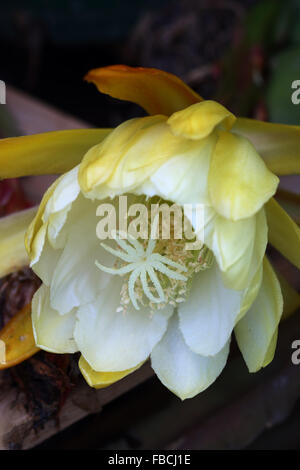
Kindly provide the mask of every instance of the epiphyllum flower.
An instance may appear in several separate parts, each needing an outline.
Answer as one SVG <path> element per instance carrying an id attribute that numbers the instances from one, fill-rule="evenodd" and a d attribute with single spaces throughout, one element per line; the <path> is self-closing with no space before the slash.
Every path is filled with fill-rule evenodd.
<path id="1" fill-rule="evenodd" d="M 152 116 L 126 121 L 111 132 L 102 130 L 72 131 L 2 141 L 0 149 L 7 157 L 0 164 L 1 175 L 6 176 L 68 170 L 48 189 L 27 232 L 26 245 L 32 268 L 44 282 L 33 298 L 32 316 L 35 341 L 40 348 L 59 353 L 81 352 L 80 367 L 89 384 L 100 387 L 110 384 L 138 368 L 150 357 L 152 366 L 161 381 L 182 399 L 194 396 L 209 386 L 221 372 L 227 360 L 231 335 L 234 330 L 240 348 L 250 371 L 255 371 L 271 362 L 275 350 L 278 324 L 282 313 L 282 297 L 279 282 L 265 255 L 268 240 L 299 268 L 299 228 L 272 198 L 278 185 L 277 174 L 299 172 L 300 128 L 237 119 L 219 103 L 203 100 L 174 76 L 155 70 L 117 66 L 91 71 L 86 78 L 96 83 L 99 89 L 114 96 L 141 104 Z M 198 250 L 185 252 L 185 241 L 174 238 L 139 240 L 117 236 L 114 242 L 103 245 L 96 236 L 97 217 L 96 210 L 101 202 L 110 202 L 117 208 L 120 194 L 135 202 L 158 200 L 184 208 L 185 204 L 202 204 L 205 209 L 202 230 L 193 232 L 203 244 Z M 17 165 L 7 159 L 8 154 L 21 157 Z M 195 223 L 191 213 L 185 213 L 191 223 Z"/>

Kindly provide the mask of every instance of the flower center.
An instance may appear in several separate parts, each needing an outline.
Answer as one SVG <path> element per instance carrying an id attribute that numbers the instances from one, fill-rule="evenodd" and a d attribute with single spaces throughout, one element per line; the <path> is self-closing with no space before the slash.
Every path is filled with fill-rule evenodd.
<path id="1" fill-rule="evenodd" d="M 185 301 L 189 293 L 192 277 L 196 273 L 211 266 L 213 259 L 213 253 L 203 244 L 200 249 L 190 250 L 186 249 L 187 238 L 176 239 L 172 235 L 167 240 L 161 237 L 162 232 L 158 214 L 151 226 L 151 236 L 148 240 L 137 239 L 128 233 L 115 230 L 112 234 L 117 247 L 113 248 L 105 243 L 100 244 L 105 250 L 114 255 L 116 259 L 113 267 L 107 267 L 96 261 L 97 268 L 110 274 L 124 277 L 120 295 L 120 305 L 116 311 L 125 313 L 128 306 L 131 302 L 135 309 L 139 310 L 141 305 L 145 307 L 150 307 L 151 311 L 163 308 L 169 304 L 174 306 Z"/>

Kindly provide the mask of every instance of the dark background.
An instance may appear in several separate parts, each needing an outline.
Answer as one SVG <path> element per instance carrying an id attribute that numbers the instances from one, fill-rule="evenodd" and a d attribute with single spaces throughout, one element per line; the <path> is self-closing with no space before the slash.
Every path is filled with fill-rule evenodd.
<path id="1" fill-rule="evenodd" d="M 135 66 L 157 67 L 176 74 L 186 81 L 205 98 L 218 99 L 236 113 L 286 123 L 296 124 L 300 122 L 300 108 L 291 104 L 291 82 L 296 79 L 300 66 L 300 0 L 294 0 L 165 0 L 61 0 L 33 0 L 25 1 L 11 0 L 7 2 L 2 1 L 0 7 L 0 79 L 32 94 L 97 126 L 113 126 L 125 118 L 142 112 L 134 106 L 118 102 L 98 94 L 93 86 L 83 82 L 83 77 L 88 70 L 105 65 L 123 63 Z"/>
<path id="2" fill-rule="evenodd" d="M 291 82 L 300 78 L 300 0 L 294 0 L 214 0 L 181 0 L 177 1 L 163 0 L 63 0 L 39 0 L 2 2 L 0 6 L 0 79 L 58 108 L 100 127 L 115 126 L 123 120 L 144 113 L 137 106 L 121 102 L 99 94 L 94 86 L 83 81 L 83 77 L 88 70 L 105 65 L 123 63 L 134 66 L 156 67 L 177 74 L 206 99 L 217 99 L 237 114 L 280 123 L 300 124 L 300 107 L 291 104 Z M 101 414 L 89 417 L 40 445 L 38 449 L 140 448 L 139 440 L 129 429 L 139 422 L 148 426 L 160 411 L 172 406 L 192 408 L 190 404 L 182 404 L 154 378 L 106 406 Z M 287 421 L 266 432 L 250 445 L 250 449 L 300 449 L 300 402 Z M 5 111 L 1 108 L 0 131 Z M 16 131 L 6 129 L 7 135 Z"/>

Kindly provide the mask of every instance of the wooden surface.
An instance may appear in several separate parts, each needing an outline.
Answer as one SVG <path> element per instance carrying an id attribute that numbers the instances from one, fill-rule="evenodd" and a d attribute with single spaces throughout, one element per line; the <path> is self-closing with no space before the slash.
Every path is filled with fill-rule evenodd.
<path id="1" fill-rule="evenodd" d="M 89 124 L 74 117 L 66 113 L 59 111 L 53 107 L 42 102 L 10 86 L 7 86 L 6 105 L 7 109 L 11 114 L 16 126 L 23 135 L 27 135 L 57 130 L 82 128 L 91 127 Z"/>
<path id="2" fill-rule="evenodd" d="M 124 396 L 119 398 L 103 409 L 102 413 L 93 414 L 41 444 L 38 448 L 47 449 L 120 449 L 128 450 L 137 449 L 245 449 L 258 438 L 271 430 L 275 431 L 285 423 L 295 419 L 294 410 L 297 404 L 300 408 L 300 365 L 294 365 L 291 360 L 293 340 L 300 337 L 300 311 L 280 324 L 277 349 L 274 360 L 269 366 L 254 374 L 250 374 L 241 356 L 234 346 L 231 356 L 221 375 L 209 388 L 191 400 L 181 401 L 160 384 L 159 380 L 155 377 L 132 389 Z M 290 429 L 285 425 L 285 448 L 300 449 L 300 420 L 298 426 L 294 426 Z"/>
<path id="3" fill-rule="evenodd" d="M 47 422 L 44 427 L 35 431 L 33 417 L 25 411 L 23 394 L 18 394 L 16 387 L 7 386 L 7 377 L 4 371 L 0 375 L 0 449 L 24 449 L 29 448 L 38 444 L 49 437 L 91 413 L 100 412 L 103 406 L 142 382 L 151 376 L 153 372 L 147 363 L 141 369 L 111 386 L 105 389 L 97 390 L 91 388 L 82 380 L 69 395 L 61 410 L 58 421 L 52 419 Z"/>

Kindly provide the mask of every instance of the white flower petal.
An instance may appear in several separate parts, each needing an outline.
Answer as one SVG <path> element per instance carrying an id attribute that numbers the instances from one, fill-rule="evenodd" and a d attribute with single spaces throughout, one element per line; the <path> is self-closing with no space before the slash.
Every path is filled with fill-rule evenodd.
<path id="1" fill-rule="evenodd" d="M 192 284 L 191 291 L 186 301 L 179 305 L 178 309 L 180 322 L 180 328 L 183 334 L 185 341 L 192 351 L 203 356 L 213 356 L 220 351 L 228 340 L 231 334 L 240 311 L 244 291 L 236 291 L 226 288 L 223 283 L 221 274 L 216 262 L 208 269 L 195 275 Z"/>
<path id="2" fill-rule="evenodd" d="M 93 369 L 97 371 L 110 372 L 125 370 L 134 367 L 139 363 L 147 359 L 153 348 L 162 337 L 166 330 L 168 321 L 173 309 L 169 307 L 155 311 L 152 316 L 149 308 L 137 310 L 129 303 L 126 313 L 116 311 L 120 303 L 120 294 L 122 279 L 115 277 L 111 281 L 106 290 L 93 302 L 79 307 L 77 315 L 78 319 L 75 329 L 75 339 L 83 356 Z"/>
<path id="3" fill-rule="evenodd" d="M 67 208 L 55 213 L 51 214 L 48 219 L 42 226 L 34 239 L 34 243 L 36 247 L 36 252 L 37 256 L 31 261 L 31 266 L 34 271 L 48 287 L 52 282 L 53 274 L 68 237 L 67 229 L 70 228 L 71 224 L 66 224 L 67 219 L 72 217 L 74 213 L 68 213 L 71 207 L 71 203 Z"/>
<path id="4" fill-rule="evenodd" d="M 176 155 L 161 166 L 149 179 L 156 189 L 156 193 L 167 200 L 171 200 L 179 204 L 194 204 L 199 203 L 208 204 L 209 200 L 207 180 L 211 156 L 211 154 L 216 142 L 216 137 L 214 134 L 209 137 L 202 140 L 196 143 L 189 142 L 190 149 L 187 149 L 184 153 Z M 145 191 L 149 190 L 146 182 L 144 186 Z"/>
<path id="5" fill-rule="evenodd" d="M 169 323 L 168 329 L 162 340 L 156 345 L 151 354 L 151 358 L 152 366 L 158 377 L 165 386 L 182 399 L 191 398 L 209 387 L 217 378 L 223 369 L 226 363 L 229 351 L 229 341 L 219 353 L 212 357 L 205 357 L 192 352 L 185 342 L 179 329 L 177 316 L 174 314 Z"/>
<path id="6" fill-rule="evenodd" d="M 46 205 L 43 217 L 44 222 L 48 220 L 49 216 L 55 212 L 58 212 L 62 210 L 67 208 L 75 201 L 78 196 L 80 192 L 80 188 L 78 182 L 78 172 L 79 166 L 76 166 L 71 170 L 66 173 L 60 177 L 53 192 Z"/>
<path id="7" fill-rule="evenodd" d="M 67 238 L 66 222 L 67 222 L 71 210 L 72 204 L 69 204 L 68 206 L 60 211 L 52 213 L 49 217 L 48 224 L 48 228 L 47 233 L 49 242 L 54 249 L 61 249 L 65 246 Z"/>
<path id="8" fill-rule="evenodd" d="M 66 222 L 70 211 L 79 194 L 80 190 L 77 179 L 78 171 L 78 167 L 75 168 L 58 178 L 48 190 L 47 202 L 45 202 L 45 207 L 41 219 L 43 222 L 33 241 L 35 255 L 32 257 L 30 265 L 36 273 L 43 281 L 45 284 L 49 285 L 51 281 L 55 267 L 61 254 L 61 250 L 57 251 L 56 250 L 64 248 L 67 237 Z"/>
<path id="9" fill-rule="evenodd" d="M 218 215 L 214 214 L 212 208 L 205 208 L 205 216 L 204 243 L 213 251 L 223 275 L 223 282 L 229 288 L 240 290 L 247 288 L 256 273 L 265 253 L 267 242 L 267 226 L 265 212 L 263 208 L 254 216 L 247 219 L 236 221 L 230 221 Z"/>
<path id="10" fill-rule="evenodd" d="M 31 251 L 30 266 L 34 269 L 33 267 L 39 260 L 41 256 L 45 242 L 47 231 L 47 224 L 43 224 L 39 229 L 33 239 L 32 244 Z"/>
<path id="11" fill-rule="evenodd" d="M 36 274 L 38 275 L 45 285 L 50 286 L 53 276 L 54 271 L 58 262 L 60 256 L 63 250 L 55 250 L 50 244 L 47 238 L 45 236 L 43 247 L 41 253 L 37 262 L 31 266 Z M 46 229 L 46 225 L 42 226 Z"/>
<path id="12" fill-rule="evenodd" d="M 45 350 L 56 353 L 73 353 L 79 350 L 74 340 L 73 333 L 75 325 L 76 319 L 75 311 L 70 312 L 68 315 L 62 316 L 50 306 L 49 289 L 44 285 L 42 285 L 35 294 L 32 301 L 32 318 L 35 341 L 39 347 Z"/>
<path id="13" fill-rule="evenodd" d="M 66 314 L 73 308 L 91 301 L 104 289 L 112 276 L 103 272 L 95 264 L 96 259 L 102 264 L 111 267 L 115 259 L 112 255 L 102 248 L 96 234 L 96 228 L 98 220 L 96 216 L 96 209 L 99 202 L 93 202 L 81 196 L 75 203 L 66 226 L 68 232 L 68 236 L 65 247 L 59 259 L 54 272 L 51 284 L 50 298 L 52 307 L 57 310 L 62 314 Z"/>

